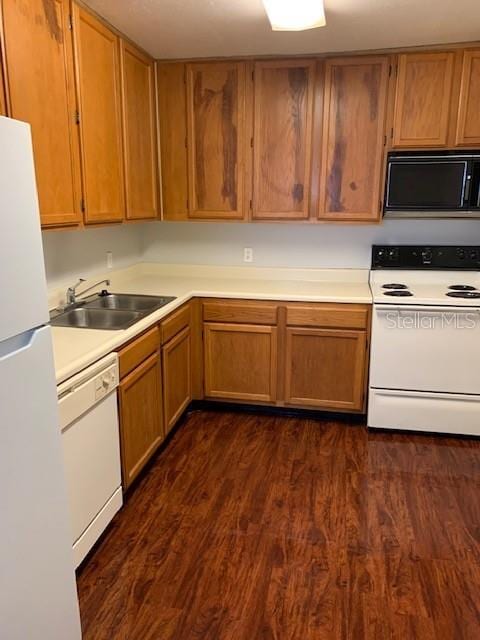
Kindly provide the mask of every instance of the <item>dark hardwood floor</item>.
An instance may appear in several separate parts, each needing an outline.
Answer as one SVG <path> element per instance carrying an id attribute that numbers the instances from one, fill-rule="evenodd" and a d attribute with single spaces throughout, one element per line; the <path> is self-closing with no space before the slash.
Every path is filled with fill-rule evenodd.
<path id="1" fill-rule="evenodd" d="M 78 584 L 85 640 L 393 640 L 477 640 L 480 636 L 480 441 L 387 433 L 370 433 L 357 424 L 233 413 L 199 412 L 191 414 L 139 484 L 79 576 Z"/>

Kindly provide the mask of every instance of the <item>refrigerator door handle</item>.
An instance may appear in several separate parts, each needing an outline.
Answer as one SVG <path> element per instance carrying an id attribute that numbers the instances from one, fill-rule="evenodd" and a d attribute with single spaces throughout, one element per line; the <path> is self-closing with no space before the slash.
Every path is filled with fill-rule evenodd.
<path id="1" fill-rule="evenodd" d="M 37 330 L 36 329 L 32 329 L 21 334 L 0 342 L 0 362 L 7 360 L 7 359 L 16 355 L 23 350 L 28 349 L 31 345 L 34 339 L 35 334 Z"/>

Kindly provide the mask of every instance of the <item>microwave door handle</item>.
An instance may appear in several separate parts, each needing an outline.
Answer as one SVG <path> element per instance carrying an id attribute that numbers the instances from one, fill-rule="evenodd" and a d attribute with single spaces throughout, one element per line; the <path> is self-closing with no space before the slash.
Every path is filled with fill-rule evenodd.
<path id="1" fill-rule="evenodd" d="M 463 200 L 464 202 L 468 202 L 470 198 L 471 186 L 472 180 L 472 176 L 469 172 L 466 177 L 464 187 Z"/>

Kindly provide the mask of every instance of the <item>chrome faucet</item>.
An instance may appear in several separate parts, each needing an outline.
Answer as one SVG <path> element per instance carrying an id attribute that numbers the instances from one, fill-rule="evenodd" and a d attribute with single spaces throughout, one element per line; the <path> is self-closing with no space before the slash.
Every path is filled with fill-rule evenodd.
<path id="1" fill-rule="evenodd" d="M 68 288 L 66 294 L 66 299 L 67 305 L 71 305 L 76 303 L 77 299 L 76 289 L 84 282 L 87 281 L 83 278 L 80 278 L 78 282 L 74 285 Z M 110 279 L 106 279 L 98 282 L 89 287 L 83 291 L 80 295 L 82 296 L 98 286 L 102 284 L 106 284 L 106 286 L 110 286 Z"/>

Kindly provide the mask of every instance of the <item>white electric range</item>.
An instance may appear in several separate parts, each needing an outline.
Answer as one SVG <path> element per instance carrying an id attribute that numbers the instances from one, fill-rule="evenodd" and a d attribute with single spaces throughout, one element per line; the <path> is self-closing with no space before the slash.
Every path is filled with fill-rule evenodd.
<path id="1" fill-rule="evenodd" d="M 480 246 L 406 246 L 374 246 L 372 250 L 372 265 L 370 284 L 373 296 L 373 306 L 369 393 L 368 427 L 375 428 L 424 431 L 471 435 L 480 435 Z"/>

